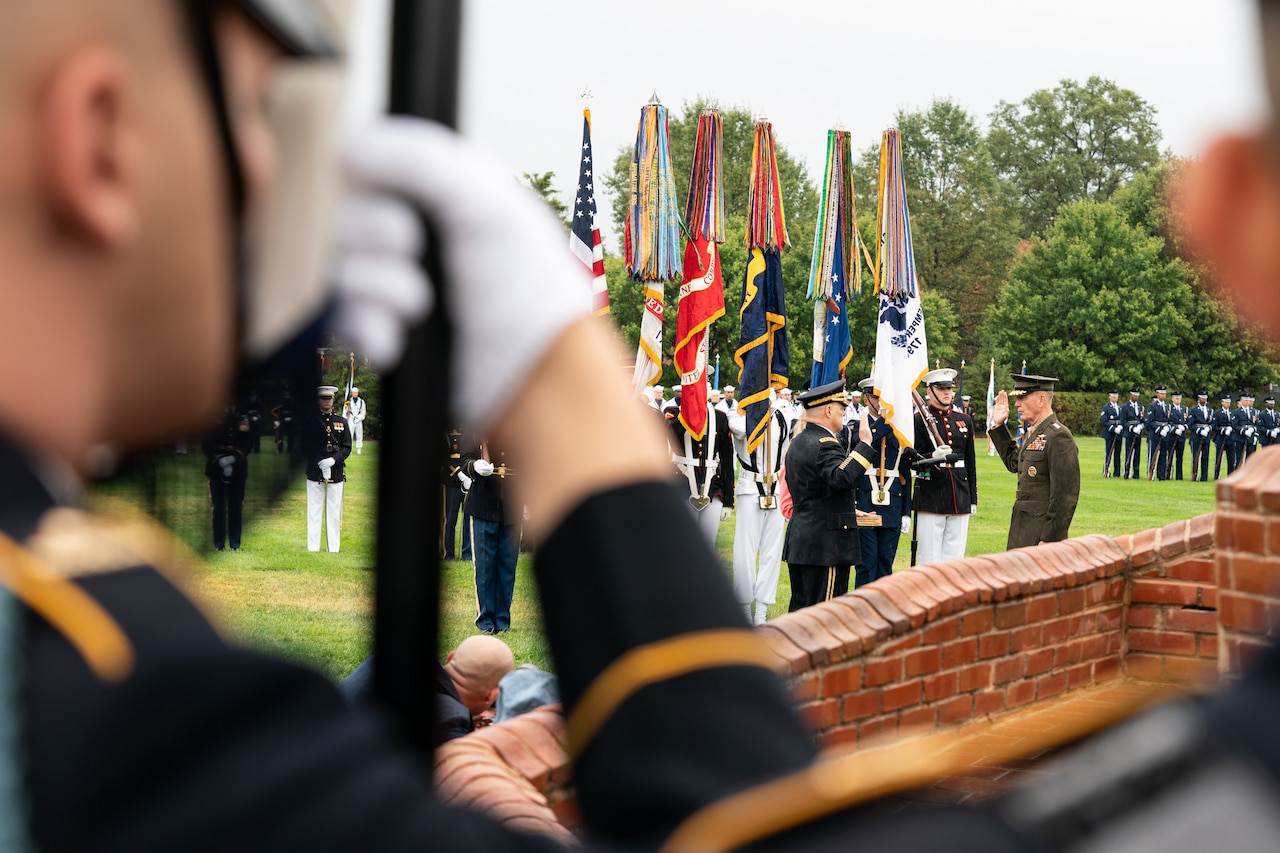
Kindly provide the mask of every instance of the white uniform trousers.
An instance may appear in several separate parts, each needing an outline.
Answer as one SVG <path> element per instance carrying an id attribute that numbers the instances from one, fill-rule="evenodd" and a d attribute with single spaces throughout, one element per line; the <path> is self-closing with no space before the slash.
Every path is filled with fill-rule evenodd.
<path id="1" fill-rule="evenodd" d="M 327 551 L 332 552 L 339 552 L 343 494 L 343 482 L 307 481 L 307 546 L 309 551 L 315 552 L 320 550 L 321 528 L 322 515 L 327 531 Z"/>
<path id="2" fill-rule="evenodd" d="M 350 424 L 352 434 L 353 448 L 355 453 L 360 454 L 363 443 L 363 420 L 354 420 Z"/>
<path id="3" fill-rule="evenodd" d="M 707 506 L 700 511 L 693 508 L 692 504 L 687 504 L 690 512 L 694 514 L 696 523 L 714 552 L 716 540 L 720 524 L 720 517 L 723 504 L 721 498 L 712 498 Z"/>
<path id="4" fill-rule="evenodd" d="M 736 599 L 741 604 L 750 604 L 752 600 L 771 605 L 775 603 L 783 545 L 785 525 L 780 509 L 761 509 L 756 496 L 738 495 L 736 501 L 735 513 L 736 517 L 733 565 L 733 586 Z"/>
<path id="5" fill-rule="evenodd" d="M 964 557 L 967 541 L 967 534 L 970 518 L 970 514 L 950 515 L 918 512 L 918 542 L 917 565 L 924 565 Z"/>

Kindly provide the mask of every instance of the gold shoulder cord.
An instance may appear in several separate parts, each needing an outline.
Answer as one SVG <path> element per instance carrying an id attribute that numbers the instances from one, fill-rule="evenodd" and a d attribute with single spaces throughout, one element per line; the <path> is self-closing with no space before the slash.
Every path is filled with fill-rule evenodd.
<path id="1" fill-rule="evenodd" d="M 123 630 L 105 608 L 82 589 L 3 533 L 0 533 L 0 581 L 12 594 L 45 619 L 73 645 L 97 677 L 104 681 L 116 683 L 124 680 L 132 671 L 134 663 L 134 650 Z"/>
<path id="2" fill-rule="evenodd" d="M 779 662 L 777 657 L 757 635 L 746 629 L 726 629 L 685 634 L 633 649 L 616 660 L 594 680 L 565 723 L 570 757 L 576 760 L 616 710 L 643 687 L 702 669 L 732 666 L 757 666 L 773 671 Z"/>

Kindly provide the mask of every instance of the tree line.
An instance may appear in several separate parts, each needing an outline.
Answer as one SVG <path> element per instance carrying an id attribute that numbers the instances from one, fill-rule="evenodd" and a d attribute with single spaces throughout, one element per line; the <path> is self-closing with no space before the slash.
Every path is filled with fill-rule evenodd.
<path id="1" fill-rule="evenodd" d="M 1182 246 L 1171 196 L 1185 161 L 1159 152 L 1161 139 L 1154 108 L 1135 93 L 1099 76 L 1080 84 L 1069 79 L 1015 103 L 1000 102 L 982 129 L 977 118 L 951 99 L 936 99 L 924 110 L 900 110 L 894 118 L 901 135 L 915 253 L 932 361 L 957 368 L 966 360 L 966 389 L 985 389 L 987 364 L 994 358 L 999 375 L 1021 368 L 1059 376 L 1063 391 L 1164 384 L 1214 393 L 1261 386 L 1280 377 L 1279 356 L 1210 285 L 1210 276 Z M 670 141 L 679 197 L 686 197 L 698 115 L 703 109 L 718 108 L 724 117 L 724 193 L 729 237 L 721 247 L 727 316 L 712 326 L 709 343 L 712 366 L 719 354 L 722 384 L 736 384 L 737 319 L 747 255 L 742 244 L 755 117 L 747 110 L 698 99 L 670 115 Z M 822 175 L 813 176 L 779 144 L 777 158 L 791 249 L 783 256 L 793 388 L 805 382 L 812 353 L 813 307 L 806 295 Z M 853 356 L 848 372 L 854 381 L 868 374 L 874 349 L 876 307 L 870 270 L 863 269 L 863 297 L 848 300 Z M 879 139 L 869 140 L 856 162 L 854 179 L 859 232 L 874 258 Z M 641 284 L 627 280 L 620 256 L 606 256 L 612 316 L 630 345 L 637 342 L 642 308 Z M 623 148 L 606 176 L 615 227 L 621 232 L 628 194 L 630 150 Z M 565 205 L 553 192 L 551 172 L 524 177 L 564 219 Z M 674 367 L 667 363 L 662 384 L 679 382 Z"/>

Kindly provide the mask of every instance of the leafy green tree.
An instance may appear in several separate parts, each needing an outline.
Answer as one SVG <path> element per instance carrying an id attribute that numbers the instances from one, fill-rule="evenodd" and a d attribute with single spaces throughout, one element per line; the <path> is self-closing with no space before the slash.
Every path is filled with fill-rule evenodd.
<path id="1" fill-rule="evenodd" d="M 1062 206 L 1081 200 L 1105 201 L 1133 176 L 1159 162 L 1160 133 L 1156 124 L 1154 108 L 1134 92 L 1095 75 L 1083 85 L 1065 79 L 1053 90 L 1037 90 L 1019 104 L 1001 102 L 993 112 L 987 141 L 997 172 L 1011 184 L 1022 216 L 1023 234 L 1045 233 Z"/>
<path id="2" fill-rule="evenodd" d="M 987 331 L 997 363 L 1017 367 L 1026 358 L 1029 370 L 1059 376 L 1063 390 L 1093 390 L 1136 383 L 1148 388 L 1160 383 L 1211 388 L 1232 388 L 1264 382 L 1274 371 L 1255 344 L 1242 343 L 1231 312 L 1195 286 L 1196 275 L 1191 265 L 1168 254 L 1164 239 L 1130 223 L 1125 213 L 1144 208 L 1128 199 L 1124 210 L 1118 203 L 1082 201 L 1064 206 L 1044 239 L 1036 239 L 1012 268 L 1010 280 L 987 318 Z"/>
<path id="3" fill-rule="evenodd" d="M 559 193 L 554 187 L 555 171 L 549 171 L 542 173 L 522 173 L 522 180 L 541 197 L 548 205 L 564 227 L 566 232 L 570 229 L 569 212 L 567 205 L 559 198 Z"/>
<path id="4" fill-rule="evenodd" d="M 936 291 L 952 305 L 955 322 L 955 345 L 960 355 L 972 360 L 982 345 L 979 334 L 984 313 L 994 303 L 1018 247 L 1017 218 L 1010 210 L 986 142 L 973 117 L 951 99 L 937 99 L 924 111 L 899 111 L 894 119 L 901 137 L 915 260 L 923 295 Z M 864 151 L 856 180 L 860 210 L 875 215 L 880 149 L 878 142 Z"/>

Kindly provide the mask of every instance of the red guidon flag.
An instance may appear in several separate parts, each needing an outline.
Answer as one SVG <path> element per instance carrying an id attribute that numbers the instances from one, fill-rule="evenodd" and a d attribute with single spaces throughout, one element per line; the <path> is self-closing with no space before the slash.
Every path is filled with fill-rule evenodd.
<path id="1" fill-rule="evenodd" d="M 683 276 L 677 299 L 677 326 L 674 360 L 681 377 L 682 392 L 679 418 L 689 433 L 697 439 L 703 438 L 706 432 L 708 392 L 707 381 L 708 348 L 707 328 L 724 313 L 723 283 L 717 244 L 703 235 L 688 242 L 684 253 Z"/>

